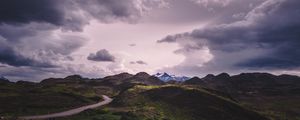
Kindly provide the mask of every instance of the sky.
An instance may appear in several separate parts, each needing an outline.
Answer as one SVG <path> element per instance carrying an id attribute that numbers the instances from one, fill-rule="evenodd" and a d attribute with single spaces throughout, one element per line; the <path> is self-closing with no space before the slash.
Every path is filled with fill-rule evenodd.
<path id="1" fill-rule="evenodd" d="M 74 74 L 79 74 L 85 77 L 97 78 L 124 72 L 135 73 L 143 71 L 152 74 L 159 72 L 166 72 L 177 75 L 196 76 L 204 76 L 209 73 L 216 74 L 224 72 L 235 74 L 243 72 L 268 72 L 276 74 L 289 74 L 300 75 L 300 0 L 294 0 L 83 0 L 0 0 L 0 75 L 12 80 L 19 80 L 38 81 L 51 77 L 63 77 Z"/>

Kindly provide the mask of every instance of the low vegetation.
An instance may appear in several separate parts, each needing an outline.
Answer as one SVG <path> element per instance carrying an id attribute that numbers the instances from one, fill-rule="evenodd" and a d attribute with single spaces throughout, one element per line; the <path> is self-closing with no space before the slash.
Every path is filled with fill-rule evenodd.
<path id="1" fill-rule="evenodd" d="M 170 85 L 165 86 L 136 86 L 132 88 L 115 98 L 114 102 L 110 105 L 113 107 L 119 107 L 127 112 L 128 114 L 136 116 L 139 120 L 148 120 L 146 119 L 155 120 L 206 120 L 213 120 L 217 119 L 230 120 L 242 120 L 240 119 L 247 120 L 268 120 L 257 113 L 251 111 L 242 107 L 236 103 L 210 93 L 208 91 L 178 86 Z"/>
<path id="2" fill-rule="evenodd" d="M 43 86 L 32 83 L 31 84 L 9 83 L 5 85 L 0 85 L 0 90 L 2 91 L 0 94 L 0 116 L 11 116 L 32 115 L 43 114 L 61 111 L 67 110 L 71 108 L 74 108 L 98 102 L 101 98 L 101 94 L 99 94 L 93 89 L 88 87 L 78 86 L 67 85 L 61 84 L 50 86 Z"/>
<path id="3" fill-rule="evenodd" d="M 101 108 L 91 110 L 87 110 L 77 115 L 56 119 L 60 120 L 300 120 L 299 116 L 300 106 L 299 107 L 300 93 L 294 90 L 299 90 L 298 77 L 292 76 L 281 76 L 275 77 L 269 74 L 243 74 L 235 76 L 230 76 L 224 73 L 217 76 L 212 75 L 202 78 L 193 78 L 185 83 L 168 84 L 162 83 L 156 79 L 145 73 L 140 73 L 136 75 L 131 75 L 127 73 L 123 73 L 114 76 L 110 76 L 100 79 L 89 79 L 78 76 L 71 76 L 64 78 L 52 78 L 44 80 L 40 83 L 20 82 L 15 83 L 7 81 L 0 82 L 0 117 L 11 118 L 26 115 L 37 115 L 58 112 L 95 103 L 101 100 L 101 95 L 108 95 L 114 99 L 112 103 Z M 289 81 L 280 81 L 284 78 Z M 262 80 L 253 82 L 255 79 Z"/>

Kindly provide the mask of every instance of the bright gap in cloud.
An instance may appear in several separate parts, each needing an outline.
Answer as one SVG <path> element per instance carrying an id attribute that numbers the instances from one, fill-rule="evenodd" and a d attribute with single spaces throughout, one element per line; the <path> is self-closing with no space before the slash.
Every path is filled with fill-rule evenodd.
<path id="1" fill-rule="evenodd" d="M 96 67 L 104 69 L 109 74 L 113 74 L 121 72 L 127 72 L 134 73 L 142 71 L 153 73 L 157 72 L 157 70 L 163 67 L 169 66 L 174 66 L 182 63 L 185 59 L 183 55 L 173 53 L 180 47 L 176 44 L 157 44 L 156 41 L 161 38 L 167 34 L 173 34 L 188 31 L 196 27 L 200 27 L 204 25 L 193 25 L 185 26 L 187 25 L 178 26 L 162 24 L 153 24 L 147 23 L 133 24 L 119 23 L 107 24 L 103 24 L 93 21 L 90 25 L 85 28 L 83 35 L 91 40 L 88 43 L 74 54 L 78 58 L 76 58 L 75 62 L 87 65 L 92 68 Z M 99 62 L 89 61 L 85 58 L 88 54 L 96 52 L 101 49 L 106 49 L 111 53 L 117 58 L 115 62 Z M 129 62 L 142 60 L 143 61 L 148 64 L 132 64 Z M 130 45 L 135 43 L 135 46 Z"/>

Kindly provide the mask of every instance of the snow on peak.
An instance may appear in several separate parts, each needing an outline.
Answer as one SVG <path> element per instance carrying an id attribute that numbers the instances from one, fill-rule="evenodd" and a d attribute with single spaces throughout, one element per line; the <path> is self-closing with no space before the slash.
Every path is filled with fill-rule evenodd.
<path id="1" fill-rule="evenodd" d="M 3 76 L 0 76 L 0 80 L 3 80 L 8 81 L 8 79 Z"/>
<path id="2" fill-rule="evenodd" d="M 165 82 L 167 82 L 171 80 L 180 81 L 184 81 L 190 79 L 189 77 L 183 76 L 170 75 L 170 74 L 163 72 L 165 73 L 157 73 L 152 76 L 154 76 Z"/>

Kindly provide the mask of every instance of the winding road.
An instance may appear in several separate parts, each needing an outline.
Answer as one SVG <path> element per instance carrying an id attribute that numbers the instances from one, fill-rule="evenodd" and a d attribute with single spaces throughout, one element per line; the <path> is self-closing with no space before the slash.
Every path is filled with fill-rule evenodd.
<path id="1" fill-rule="evenodd" d="M 66 111 L 57 113 L 42 115 L 31 116 L 27 116 L 19 117 L 19 119 L 24 120 L 30 120 L 41 119 L 45 119 L 61 117 L 69 116 L 77 114 L 88 109 L 93 109 L 110 103 L 113 99 L 112 99 L 105 95 L 102 95 L 102 96 L 104 100 L 105 101 L 102 101 L 98 103 L 90 105 L 84 106 L 74 109 L 73 109 Z"/>

